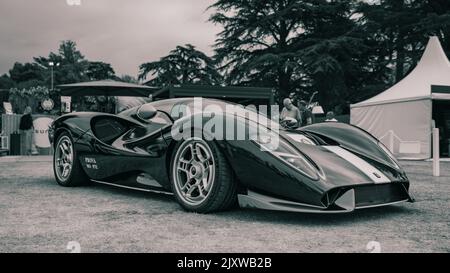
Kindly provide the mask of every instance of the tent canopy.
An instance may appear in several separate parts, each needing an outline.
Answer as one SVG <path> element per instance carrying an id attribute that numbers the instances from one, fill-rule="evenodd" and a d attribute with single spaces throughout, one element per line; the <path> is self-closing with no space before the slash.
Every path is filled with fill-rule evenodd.
<path id="1" fill-rule="evenodd" d="M 437 37 L 431 37 L 424 53 L 420 61 L 413 71 L 409 75 L 392 87 L 380 94 L 365 101 L 351 105 L 352 108 L 372 105 L 376 105 L 389 103 L 410 101 L 422 99 L 441 99 L 450 100 L 450 88 L 445 88 L 450 86 L 450 63 Z"/>
<path id="2" fill-rule="evenodd" d="M 367 100 L 351 106 L 351 123 L 371 133 L 388 147 L 398 158 L 409 159 L 425 159 L 431 157 L 431 137 L 433 106 L 433 100 L 450 100 L 450 63 L 437 37 L 431 37 L 421 59 L 412 72 L 401 81 L 381 94 Z"/>
<path id="3" fill-rule="evenodd" d="M 70 84 L 58 85 L 57 87 L 61 89 L 61 95 L 64 96 L 123 96 L 144 97 L 148 97 L 160 88 L 146 86 L 142 85 L 110 80 L 103 80 L 101 81 L 95 81 L 78 83 Z"/>

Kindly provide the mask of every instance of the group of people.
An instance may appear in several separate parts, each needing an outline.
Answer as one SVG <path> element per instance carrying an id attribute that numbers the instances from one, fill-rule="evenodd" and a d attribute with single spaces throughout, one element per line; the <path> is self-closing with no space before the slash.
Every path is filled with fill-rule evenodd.
<path id="1" fill-rule="evenodd" d="M 300 100 L 297 105 L 298 107 L 295 106 L 290 98 L 286 98 L 283 102 L 283 108 L 280 115 L 280 120 L 282 125 L 288 127 L 292 128 L 296 128 L 305 126 L 313 124 L 313 116 L 312 112 L 308 109 L 306 101 Z M 326 122 L 337 122 L 332 111 L 327 112 L 325 123 Z"/>
<path id="2" fill-rule="evenodd" d="M 290 127 L 301 127 L 312 124 L 312 112 L 307 109 L 307 105 L 305 101 L 301 100 L 298 103 L 298 107 L 295 106 L 290 98 L 286 98 L 283 102 L 283 108 L 281 112 L 280 117 L 281 124 Z"/>

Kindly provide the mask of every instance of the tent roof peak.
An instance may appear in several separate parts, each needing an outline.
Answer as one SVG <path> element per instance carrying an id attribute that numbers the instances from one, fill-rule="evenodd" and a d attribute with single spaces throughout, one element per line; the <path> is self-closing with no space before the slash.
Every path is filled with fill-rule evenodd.
<path id="1" fill-rule="evenodd" d="M 424 52 L 416 67 L 403 79 L 387 90 L 367 100 L 351 105 L 351 107 L 359 107 L 405 101 L 416 100 L 417 98 L 430 99 L 432 98 L 432 93 L 431 88 L 433 85 L 440 86 L 450 86 L 450 63 L 437 36 L 432 36 L 429 40 Z"/>
<path id="2" fill-rule="evenodd" d="M 434 36 L 430 37 L 429 41 L 422 57 L 417 66 L 415 69 L 421 68 L 421 66 L 440 68 L 444 68 L 441 66 L 445 66 L 445 68 L 450 70 L 450 63 L 445 53 L 439 40 L 437 36 Z"/>

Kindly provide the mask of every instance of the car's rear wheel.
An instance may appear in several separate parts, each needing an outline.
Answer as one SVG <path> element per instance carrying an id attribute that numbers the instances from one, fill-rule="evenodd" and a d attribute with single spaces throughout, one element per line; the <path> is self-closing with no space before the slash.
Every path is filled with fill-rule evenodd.
<path id="1" fill-rule="evenodd" d="M 73 144 L 73 141 L 70 135 L 66 131 L 57 138 L 56 143 L 54 154 L 53 163 L 53 167 L 56 180 L 59 185 L 69 187 L 78 186 L 84 183 L 87 183 L 89 179 L 84 172 L 80 163 L 77 157 L 77 154 Z"/>
<path id="2" fill-rule="evenodd" d="M 183 208 L 189 211 L 204 213 L 228 209 L 236 203 L 237 187 L 230 168 L 225 158 L 215 143 L 194 137 L 180 142 L 176 145 L 171 162 L 170 178 L 173 191 L 177 200 Z"/>

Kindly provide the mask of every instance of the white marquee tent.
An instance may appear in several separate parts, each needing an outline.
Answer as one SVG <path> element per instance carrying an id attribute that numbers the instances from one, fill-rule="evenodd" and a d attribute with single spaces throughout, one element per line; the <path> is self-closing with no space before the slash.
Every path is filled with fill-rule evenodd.
<path id="1" fill-rule="evenodd" d="M 351 105 L 351 123 L 366 130 L 382 141 L 398 158 L 409 159 L 426 159 L 431 157 L 431 150 L 433 105 L 434 101 L 450 101 L 450 63 L 437 37 L 431 37 L 422 58 L 414 70 L 406 77 L 391 88 L 376 96 L 365 101 Z"/>

